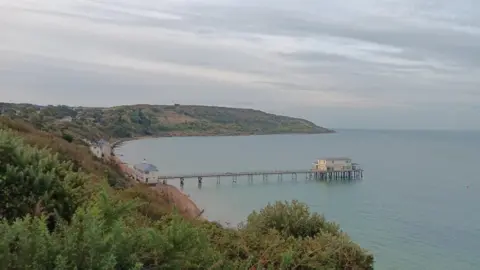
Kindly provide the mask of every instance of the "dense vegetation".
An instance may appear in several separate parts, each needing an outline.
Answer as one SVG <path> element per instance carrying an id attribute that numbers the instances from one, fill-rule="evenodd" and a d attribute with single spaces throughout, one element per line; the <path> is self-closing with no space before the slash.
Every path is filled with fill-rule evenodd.
<path id="1" fill-rule="evenodd" d="M 265 113 L 258 110 L 203 106 L 177 105 L 170 106 L 162 105 L 141 105 L 123 106 L 108 108 L 94 108 L 59 106 L 40 106 L 29 104 L 18 104 L 0 103 L 0 112 L 8 116 L 22 119 L 34 124 L 38 128 L 52 132 L 60 132 L 67 137 L 73 134 L 80 138 L 126 138 L 146 136 L 232 135 L 255 134 L 303 133 L 324 133 L 333 131 L 318 126 L 306 120 Z"/>
<path id="2" fill-rule="evenodd" d="M 46 132 L 39 131 L 25 123 L 0 117 L 0 269 L 373 269 L 373 256 L 353 242 L 336 224 L 326 221 L 323 216 L 310 213 L 307 206 L 298 202 L 278 202 L 250 215 L 246 223 L 235 229 L 224 228 L 215 223 L 186 218 L 172 206 L 168 196 L 140 184 L 131 184 L 119 174 L 114 166 L 94 159 L 88 152 L 87 148 Z"/>

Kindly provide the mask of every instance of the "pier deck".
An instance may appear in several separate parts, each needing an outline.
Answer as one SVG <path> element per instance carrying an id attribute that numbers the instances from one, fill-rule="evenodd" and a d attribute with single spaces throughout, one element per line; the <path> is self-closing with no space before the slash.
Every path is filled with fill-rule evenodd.
<path id="1" fill-rule="evenodd" d="M 298 175 L 305 175 L 305 179 L 325 180 L 326 181 L 340 179 L 354 180 L 363 178 L 363 169 L 357 168 L 356 169 L 345 171 L 321 171 L 308 169 L 292 170 L 281 170 L 259 171 L 229 172 L 199 173 L 181 174 L 163 175 L 158 177 L 156 183 L 147 183 L 150 185 L 155 185 L 161 182 L 166 183 L 167 180 L 178 179 L 180 180 L 180 184 L 183 186 L 185 179 L 190 179 L 195 178 L 198 180 L 198 184 L 201 185 L 203 178 L 216 178 L 219 184 L 222 178 L 231 177 L 235 184 L 237 181 L 238 177 L 247 176 L 248 182 L 253 182 L 254 176 L 263 176 L 263 181 L 267 181 L 269 176 L 274 175 L 278 177 L 278 180 L 282 180 L 284 175 L 291 175 L 293 180 L 297 180 Z"/>
<path id="2" fill-rule="evenodd" d="M 229 176 L 231 177 L 236 176 L 247 176 L 270 175 L 289 174 L 293 174 L 312 173 L 312 170 L 274 170 L 272 171 L 256 171 L 234 172 L 223 172 L 205 173 L 183 174 L 167 175 L 163 176 L 159 176 L 160 179 L 178 179 L 185 178 L 183 179 L 203 177 L 204 178 L 224 177 Z"/>

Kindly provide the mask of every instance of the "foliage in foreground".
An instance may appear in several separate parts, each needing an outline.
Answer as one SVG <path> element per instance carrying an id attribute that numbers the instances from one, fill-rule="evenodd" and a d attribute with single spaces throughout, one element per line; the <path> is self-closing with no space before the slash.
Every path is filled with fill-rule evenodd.
<path id="1" fill-rule="evenodd" d="M 16 137 L 21 137 L 25 145 L 29 145 L 40 149 L 49 148 L 50 152 L 58 155 L 58 160 L 69 162 L 73 165 L 73 171 L 82 171 L 89 173 L 91 182 L 104 182 L 106 177 L 108 184 L 117 188 L 122 188 L 130 186 L 129 181 L 121 173 L 117 167 L 106 164 L 95 158 L 91 154 L 88 148 L 83 145 L 75 143 L 70 143 L 61 137 L 50 133 L 41 131 L 33 127 L 28 123 L 21 120 L 14 120 L 0 116 L 0 129 L 6 129 L 12 131 Z"/>
<path id="2" fill-rule="evenodd" d="M 135 228 L 131 204 L 112 204 L 104 194 L 91 203 L 78 209 L 69 224 L 65 222 L 58 225 L 56 229 L 50 233 L 47 228 L 45 218 L 33 218 L 29 215 L 10 224 L 4 220 L 0 226 L 0 268 L 5 269 L 149 269 L 153 267 L 164 269 L 205 269 L 214 264 L 221 254 L 215 253 L 202 232 L 178 216 L 159 226 L 160 222 L 149 227 Z"/>
<path id="3" fill-rule="evenodd" d="M 86 197 L 84 185 L 86 177 L 83 173 L 72 171 L 72 163 L 59 160 L 58 155 L 52 155 L 47 149 L 39 149 L 26 145 L 18 138 L 12 136 L 10 132 L 4 130 L 0 130 L 0 195 L 1 201 L 0 212 L 0 216 L 8 220 L 41 211 L 49 216 L 55 213 L 68 220 L 73 214 L 78 206 Z"/>
<path id="4" fill-rule="evenodd" d="M 2 193 L 0 199 L 0 269 L 373 269 L 373 256 L 354 243 L 333 223 L 326 221 L 323 216 L 310 213 L 306 205 L 296 202 L 278 202 L 250 215 L 245 224 L 236 229 L 227 229 L 210 222 L 187 220 L 174 212 L 168 213 L 168 204 L 160 211 L 153 210 L 168 203 L 137 187 L 115 191 L 106 185 L 102 188 L 90 188 L 100 176 L 83 172 L 67 161 L 61 159 L 49 149 L 38 149 L 20 139 L 17 133 L 3 128 L 0 132 L 0 189 Z M 70 143 L 60 138 L 63 143 Z"/>

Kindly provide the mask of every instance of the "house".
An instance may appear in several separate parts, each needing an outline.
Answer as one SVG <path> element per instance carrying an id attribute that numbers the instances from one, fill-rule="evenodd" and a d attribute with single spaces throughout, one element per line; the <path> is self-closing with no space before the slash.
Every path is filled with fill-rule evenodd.
<path id="1" fill-rule="evenodd" d="M 110 144 L 106 140 L 102 139 L 94 143 L 93 142 L 90 146 L 90 149 L 93 154 L 99 158 L 110 158 L 112 154 L 112 148 Z"/>
<path id="2" fill-rule="evenodd" d="M 333 157 L 331 158 L 323 158 L 316 161 L 313 165 L 313 170 L 317 171 L 326 172 L 334 172 L 349 171 L 353 169 L 354 169 L 353 166 L 352 161 L 350 158 L 338 157 Z"/>
<path id="3" fill-rule="evenodd" d="M 72 122 L 73 118 L 70 116 L 67 116 L 63 117 L 63 118 L 58 121 L 60 122 Z"/>
<path id="4" fill-rule="evenodd" d="M 102 158 L 102 151 L 100 147 L 94 144 L 90 145 L 90 150 L 92 153 L 94 155 L 99 158 Z"/>
<path id="5" fill-rule="evenodd" d="M 111 156 L 112 152 L 112 148 L 110 144 L 106 140 L 102 139 L 98 141 L 97 144 L 100 148 L 102 152 L 103 157 L 108 158 Z"/>
<path id="6" fill-rule="evenodd" d="M 159 178 L 159 172 L 156 166 L 153 165 L 145 162 L 142 162 L 142 163 L 134 165 L 133 167 L 133 171 L 135 175 L 136 180 L 140 182 L 147 183 L 152 183 L 156 182 Z"/>

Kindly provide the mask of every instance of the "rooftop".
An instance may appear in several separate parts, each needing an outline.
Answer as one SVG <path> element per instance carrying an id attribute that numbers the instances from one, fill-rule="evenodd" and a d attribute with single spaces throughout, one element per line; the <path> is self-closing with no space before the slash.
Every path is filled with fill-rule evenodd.
<path id="1" fill-rule="evenodd" d="M 146 173 L 153 172 L 157 172 L 158 170 L 156 166 L 151 164 L 145 163 L 142 163 L 134 165 L 134 168 L 142 172 Z"/>
<path id="2" fill-rule="evenodd" d="M 319 160 L 351 160 L 351 158 L 345 157 L 324 157 L 322 158 L 317 159 Z"/>
<path id="3" fill-rule="evenodd" d="M 101 139 L 97 141 L 98 146 L 99 145 L 103 145 L 108 143 L 106 140 L 102 139 Z"/>

